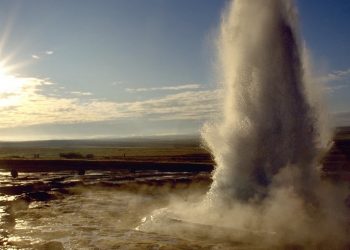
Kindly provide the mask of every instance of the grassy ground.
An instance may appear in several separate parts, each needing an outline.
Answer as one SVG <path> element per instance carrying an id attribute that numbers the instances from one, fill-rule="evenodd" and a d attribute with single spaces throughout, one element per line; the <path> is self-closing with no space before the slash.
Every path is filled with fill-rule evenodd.
<path id="1" fill-rule="evenodd" d="M 108 161 L 112 165 L 125 164 L 135 162 L 143 162 L 147 163 L 151 162 L 166 163 L 185 163 L 189 166 L 192 164 L 214 164 L 211 155 L 202 147 L 189 144 L 172 144 L 170 143 L 159 146 L 159 142 L 151 142 L 151 144 L 144 143 L 134 144 L 143 146 L 124 147 L 116 146 L 103 146 L 94 142 L 80 146 L 75 146 L 74 142 L 65 144 L 65 146 L 53 147 L 51 143 L 46 147 L 41 146 L 39 147 L 34 143 L 18 143 L 14 145 L 4 143 L 0 148 L 0 161 L 2 166 L 15 164 L 30 164 L 28 165 L 39 164 L 46 165 L 45 160 L 48 164 L 52 164 L 57 161 L 57 164 L 68 164 L 68 162 L 58 162 L 61 160 L 67 160 L 67 157 L 60 157 L 64 154 L 74 153 L 81 157 L 73 157 L 69 159 L 75 161 L 79 160 L 85 165 L 87 161 L 94 162 L 89 164 L 99 165 L 104 164 Z M 320 160 L 323 165 L 323 169 L 326 175 L 332 175 L 340 176 L 350 180 L 350 127 L 343 127 L 336 130 L 333 143 L 331 149 Z M 24 161 L 30 161 L 31 163 L 24 163 Z M 105 162 L 100 164 L 98 161 Z"/>
<path id="2" fill-rule="evenodd" d="M 0 149 L 0 159 L 33 159 L 35 154 L 39 154 L 39 159 L 57 159 L 61 158 L 59 154 L 76 153 L 85 157 L 90 154 L 93 155 L 93 160 L 146 160 L 169 161 L 189 161 L 210 162 L 211 160 L 210 155 L 203 148 L 197 147 L 175 147 L 161 148 L 148 147 L 116 148 L 87 147 L 77 148 L 22 148 L 4 147 Z"/>
<path id="3" fill-rule="evenodd" d="M 201 171 L 211 171 L 213 166 L 210 154 L 200 147 L 183 147 L 132 147 L 128 148 L 116 147 L 111 148 L 95 147 L 62 148 L 14 147 L 4 147 L 0 148 L 0 169 L 7 170 L 14 169 L 27 172 L 34 171 L 49 171 L 91 169 L 116 169 L 141 170 L 178 171 L 188 171 L 192 172 Z M 76 155 L 67 159 L 66 155 L 62 157 L 62 154 L 74 154 Z"/>

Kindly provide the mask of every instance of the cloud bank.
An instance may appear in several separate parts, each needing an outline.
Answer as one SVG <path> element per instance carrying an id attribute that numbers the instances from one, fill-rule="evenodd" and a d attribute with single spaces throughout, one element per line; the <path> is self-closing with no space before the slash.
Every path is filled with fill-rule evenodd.
<path id="1" fill-rule="evenodd" d="M 53 83 L 46 79 L 28 77 L 2 76 L 0 78 L 0 128 L 8 128 L 47 124 L 72 124 L 92 122 L 100 122 L 112 120 L 122 120 L 125 118 L 142 118 L 154 121 L 163 121 L 178 120 L 186 121 L 195 120 L 202 121 L 210 119 L 218 113 L 220 103 L 218 98 L 220 90 L 205 89 L 199 84 L 185 84 L 173 86 L 138 88 L 127 88 L 125 90 L 131 93 L 136 93 L 156 91 L 177 91 L 174 93 L 169 93 L 160 97 L 147 99 L 142 101 L 119 102 L 115 101 L 109 101 L 95 98 L 93 93 L 82 91 L 72 91 L 65 94 L 60 94 L 65 88 L 57 84 Z M 348 81 L 350 77 L 350 69 L 339 71 L 333 71 L 319 80 L 327 83 L 326 88 L 332 93 L 341 89 L 348 87 Z M 350 124 L 350 111 L 346 111 L 334 113 L 334 117 L 337 125 Z M 49 84 L 51 91 L 46 90 Z"/>
<path id="2" fill-rule="evenodd" d="M 104 121 L 128 118 L 145 118 L 151 120 L 186 120 L 207 119 L 213 115 L 217 109 L 217 90 L 207 90 L 193 91 L 197 85 L 181 85 L 177 88 L 175 87 L 165 87 L 179 90 L 185 90 L 179 93 L 166 95 L 159 98 L 150 99 L 142 101 L 126 102 L 121 102 L 107 101 L 94 98 L 91 92 L 71 91 L 69 96 L 65 95 L 60 95 L 53 91 L 49 92 L 45 89 L 47 85 L 51 85 L 51 88 L 62 89 L 58 85 L 42 79 L 34 78 L 24 78 L 8 77 L 8 79 L 2 79 L 2 81 L 7 81 L 11 79 L 12 88 L 0 88 L 0 128 L 6 128 L 46 124 L 65 124 Z"/>

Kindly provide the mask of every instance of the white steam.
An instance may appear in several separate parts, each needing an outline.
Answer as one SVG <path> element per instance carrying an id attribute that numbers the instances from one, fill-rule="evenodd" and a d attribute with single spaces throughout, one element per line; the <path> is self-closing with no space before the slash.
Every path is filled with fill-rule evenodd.
<path id="1" fill-rule="evenodd" d="M 317 161 L 321 148 L 326 146 L 330 134 L 326 128 L 325 115 L 321 112 L 323 105 L 315 88 L 306 51 L 299 37 L 296 10 L 292 0 L 236 0 L 229 5 L 223 17 L 218 45 L 220 75 L 223 83 L 223 106 L 221 118 L 204 126 L 202 133 L 206 145 L 213 154 L 216 166 L 213 176 L 213 182 L 206 199 L 207 211 L 218 211 L 221 215 L 209 215 L 216 223 L 229 224 L 242 229 L 259 230 L 279 233 L 275 238 L 287 243 L 295 242 L 306 244 L 324 241 L 340 244 L 345 237 L 344 218 L 345 210 L 343 201 L 345 194 L 341 189 L 320 181 L 320 175 Z"/>
<path id="2" fill-rule="evenodd" d="M 211 187 L 201 202 L 183 202 L 176 200 L 165 209 L 155 211 L 140 228 L 144 230 L 155 230 L 174 235 L 181 233 L 183 238 L 193 234 L 201 234 L 201 241 L 206 238 L 202 234 L 208 234 L 210 239 L 220 238 L 219 243 L 231 247 L 238 242 L 244 242 L 249 246 L 260 246 L 264 244 L 268 249 L 289 246 L 293 249 L 337 249 L 344 246 L 347 239 L 346 228 L 346 217 L 347 211 L 344 202 L 347 189 L 320 179 L 319 154 L 327 145 L 330 133 L 327 128 L 326 117 L 320 91 L 315 82 L 307 52 L 298 34 L 297 14 L 292 0 L 236 0 L 228 5 L 222 21 L 218 45 L 220 77 L 223 83 L 222 110 L 220 118 L 204 125 L 202 133 L 205 144 L 212 153 L 216 164 Z"/>
<path id="3" fill-rule="evenodd" d="M 303 177 L 298 180 L 297 188 L 299 193 L 308 193 L 315 175 L 314 160 L 317 153 L 318 134 L 317 115 L 307 98 L 304 77 L 305 68 L 302 59 L 299 39 L 296 34 L 295 11 L 290 1 L 270 0 L 266 1 L 238 0 L 232 4 L 224 18 L 221 28 L 221 36 L 219 42 L 219 54 L 224 85 L 224 100 L 222 120 L 213 125 L 205 127 L 203 135 L 209 147 L 213 152 L 217 166 L 210 195 L 216 195 L 230 199 L 248 200 L 252 198 L 263 198 L 266 194 L 266 187 L 270 186 L 275 175 L 283 168 L 289 165 L 301 172 Z"/>

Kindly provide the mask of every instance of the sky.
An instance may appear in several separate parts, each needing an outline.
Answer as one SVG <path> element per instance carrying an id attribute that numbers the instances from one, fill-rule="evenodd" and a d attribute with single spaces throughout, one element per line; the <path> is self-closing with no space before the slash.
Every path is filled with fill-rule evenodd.
<path id="1" fill-rule="evenodd" d="M 186 134 L 198 134 L 202 124 L 218 111 L 217 75 L 215 69 L 215 41 L 222 11 L 228 0 L 59 0 L 0 0 L 0 140 L 28 140 L 121 137 Z M 332 122 L 336 126 L 350 124 L 350 31 L 350 0 L 297 0 L 302 35 L 310 52 L 315 68 L 324 86 Z"/>

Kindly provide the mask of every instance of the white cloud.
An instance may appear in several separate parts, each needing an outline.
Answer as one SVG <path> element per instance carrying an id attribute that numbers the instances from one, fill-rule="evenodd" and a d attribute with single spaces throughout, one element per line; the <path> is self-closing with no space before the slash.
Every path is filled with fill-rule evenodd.
<path id="1" fill-rule="evenodd" d="M 46 51 L 45 52 L 46 55 L 50 55 L 54 54 L 54 51 L 50 50 Z"/>
<path id="2" fill-rule="evenodd" d="M 129 92 L 138 92 L 155 91 L 162 91 L 167 90 L 176 91 L 183 90 L 198 89 L 200 88 L 200 84 L 187 84 L 183 85 L 171 86 L 158 87 L 140 88 L 126 88 L 125 90 Z"/>
<path id="3" fill-rule="evenodd" d="M 37 60 L 40 59 L 44 58 L 48 56 L 50 56 L 54 54 L 54 51 L 50 50 L 46 50 L 48 51 L 40 52 L 37 54 L 32 54 L 31 56 L 32 58 Z"/>
<path id="4" fill-rule="evenodd" d="M 17 127 L 44 124 L 62 124 L 79 123 L 101 121 L 141 117 L 153 120 L 189 120 L 204 119 L 208 118 L 216 112 L 217 108 L 217 90 L 186 91 L 158 98 L 150 99 L 144 101 L 130 102 L 116 102 L 90 98 L 79 99 L 82 96 L 90 97 L 91 93 L 77 91 L 70 93 L 76 96 L 71 97 L 56 95 L 52 95 L 52 88 L 61 88 L 56 84 L 52 86 L 49 94 L 44 86 L 53 84 L 41 79 L 34 78 L 13 78 L 13 82 L 18 84 L 16 89 L 9 91 L 0 89 L 0 128 Z"/>
<path id="5" fill-rule="evenodd" d="M 77 91 L 73 91 L 69 93 L 72 93 L 70 94 L 81 96 L 90 96 L 93 94 L 90 92 L 85 92 Z"/>
<path id="6" fill-rule="evenodd" d="M 350 86 L 345 84 L 341 84 L 339 85 L 329 85 L 324 87 L 326 91 L 331 92 L 331 93 L 341 89 L 347 88 Z"/>
<path id="7" fill-rule="evenodd" d="M 350 77 L 350 67 L 349 69 L 343 70 L 335 70 L 331 72 L 324 76 L 320 77 L 320 81 L 327 83 L 332 82 L 344 80 Z"/>
<path id="8" fill-rule="evenodd" d="M 346 88 L 350 87 L 350 67 L 349 69 L 343 70 L 335 70 L 331 72 L 324 76 L 321 76 L 318 80 L 324 84 L 324 86 L 325 90 L 331 93 Z"/>
<path id="9" fill-rule="evenodd" d="M 165 97 L 138 102 L 126 103 L 122 104 L 127 108 L 125 114 L 131 114 L 133 115 L 147 117 L 151 119 L 168 120 L 183 120 L 204 119 L 208 118 L 218 110 L 218 100 L 217 102 L 218 94 L 218 90 L 204 90 L 202 91 L 188 91 L 166 96 Z"/>

